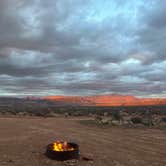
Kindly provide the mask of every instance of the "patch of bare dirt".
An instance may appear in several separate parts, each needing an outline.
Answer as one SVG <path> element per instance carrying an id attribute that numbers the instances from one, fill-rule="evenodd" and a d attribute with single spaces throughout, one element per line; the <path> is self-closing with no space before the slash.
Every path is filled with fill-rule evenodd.
<path id="1" fill-rule="evenodd" d="M 73 118 L 75 119 L 55 118 L 6 118 L 0 117 L 0 166 L 64 166 L 68 165 L 79 166 L 92 166 L 90 165 L 99 166 L 140 166 L 144 165 L 149 166 L 166 166 L 166 133 L 164 130 L 150 129 L 133 129 L 113 128 L 109 128 L 103 129 L 101 128 L 82 125 L 78 122 L 81 119 Z M 84 156 L 79 160 L 74 160 L 63 162 L 59 162 L 53 161 L 47 158 L 44 154 L 46 145 L 58 139 L 70 141 L 74 141 L 80 145 L 81 156 Z M 83 157 L 93 159 L 88 161 L 83 159 Z"/>

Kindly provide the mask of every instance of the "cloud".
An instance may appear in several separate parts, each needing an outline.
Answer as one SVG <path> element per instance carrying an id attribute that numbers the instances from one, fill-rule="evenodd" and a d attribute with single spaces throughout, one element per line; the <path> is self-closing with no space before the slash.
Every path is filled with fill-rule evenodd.
<path id="1" fill-rule="evenodd" d="M 166 53 L 165 41 L 166 23 L 165 16 L 166 3 L 161 0 L 153 0 L 149 1 L 141 0 L 131 2 L 119 0 L 107 0 L 103 2 L 102 0 L 56 0 L 58 1 L 50 0 L 45 1 L 35 0 L 0 0 L 0 31 L 1 35 L 0 42 L 0 89 L 1 95 L 11 94 L 32 95 L 51 95 L 55 94 L 80 95 L 119 93 L 136 95 L 141 96 L 150 96 L 159 95 L 163 96 L 166 90 L 165 84 L 165 69 Z"/>

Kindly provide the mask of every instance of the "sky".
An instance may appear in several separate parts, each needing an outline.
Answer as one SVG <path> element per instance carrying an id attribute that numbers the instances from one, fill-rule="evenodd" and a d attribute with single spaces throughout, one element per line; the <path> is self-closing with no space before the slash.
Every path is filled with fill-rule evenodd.
<path id="1" fill-rule="evenodd" d="M 25 96 L 29 95 L 36 96 L 61 95 L 90 95 L 113 94 L 127 94 L 146 97 L 166 97 L 166 14 L 166 1 L 162 0 L 55 0 L 0 0 L 0 96 Z"/>

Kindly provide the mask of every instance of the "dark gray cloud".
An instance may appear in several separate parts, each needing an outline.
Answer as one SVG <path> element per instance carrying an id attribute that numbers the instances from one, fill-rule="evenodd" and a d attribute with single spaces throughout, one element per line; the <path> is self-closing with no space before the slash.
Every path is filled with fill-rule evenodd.
<path id="1" fill-rule="evenodd" d="M 165 96 L 166 88 L 165 84 L 166 56 L 166 21 L 165 17 L 166 13 L 166 2 L 159 0 L 153 0 L 149 1 L 143 0 L 133 1 L 111 0 L 101 1 L 103 0 L 48 0 L 0 0 L 0 7 L 0 95 L 54 95 L 58 94 L 73 95 L 86 95 L 118 93 L 142 96 Z"/>

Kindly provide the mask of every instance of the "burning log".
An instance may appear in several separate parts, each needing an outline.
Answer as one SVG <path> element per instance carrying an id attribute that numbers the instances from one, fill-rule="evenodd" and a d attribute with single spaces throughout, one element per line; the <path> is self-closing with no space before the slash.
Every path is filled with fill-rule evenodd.
<path id="1" fill-rule="evenodd" d="M 74 143 L 70 143 L 66 142 L 56 141 L 57 142 L 48 145 L 46 151 L 46 156 L 50 158 L 51 159 L 61 161 L 69 160 L 74 159 L 78 159 L 79 157 L 79 147 L 78 145 Z"/>

